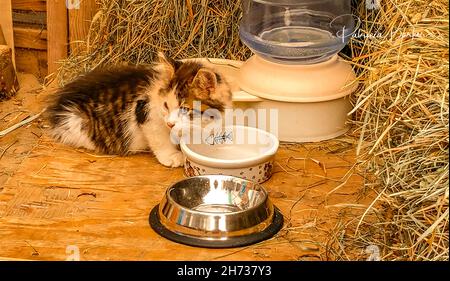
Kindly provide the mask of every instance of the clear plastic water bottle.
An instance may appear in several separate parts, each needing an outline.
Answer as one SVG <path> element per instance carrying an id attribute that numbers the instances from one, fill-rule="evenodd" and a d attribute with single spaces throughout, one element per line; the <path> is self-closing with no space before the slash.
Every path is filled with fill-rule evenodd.
<path id="1" fill-rule="evenodd" d="M 242 0 L 243 10 L 243 17 L 240 24 L 240 38 L 253 52 L 271 61 L 292 64 L 309 64 L 321 62 L 326 60 L 343 49 L 348 42 L 355 29 L 355 18 L 351 13 L 351 0 Z"/>

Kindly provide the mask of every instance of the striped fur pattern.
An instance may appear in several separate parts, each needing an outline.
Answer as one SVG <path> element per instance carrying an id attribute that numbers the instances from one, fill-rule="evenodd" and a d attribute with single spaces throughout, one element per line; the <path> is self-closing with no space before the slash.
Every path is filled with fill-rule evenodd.
<path id="1" fill-rule="evenodd" d="M 56 140 L 74 147 L 87 149 L 106 154 L 124 155 L 150 149 L 161 164 L 171 167 L 177 167 L 183 164 L 182 154 L 174 143 L 170 139 L 170 130 L 177 123 L 181 111 L 185 117 L 192 118 L 193 114 L 193 102 L 198 101 L 202 103 L 202 110 L 216 109 L 222 112 L 225 108 L 231 107 L 232 101 L 231 92 L 227 82 L 212 66 L 197 62 L 187 62 L 175 61 L 160 54 L 160 63 L 150 66 L 125 66 L 105 68 L 93 71 L 79 77 L 59 90 L 47 111 L 48 120 L 51 125 L 51 134 Z"/>

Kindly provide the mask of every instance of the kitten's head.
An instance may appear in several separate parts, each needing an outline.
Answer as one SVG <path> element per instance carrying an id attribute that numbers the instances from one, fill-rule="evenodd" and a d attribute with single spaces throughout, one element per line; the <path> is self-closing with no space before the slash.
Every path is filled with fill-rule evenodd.
<path id="1" fill-rule="evenodd" d="M 164 82 L 159 92 L 161 106 L 167 126 L 171 128 L 179 122 L 192 121 L 194 117 L 202 117 L 202 123 L 210 121 L 217 117 L 224 109 L 232 107 L 232 96 L 230 87 L 223 76 L 212 67 L 200 62 L 188 62 L 176 61 L 167 57 L 163 54 L 159 54 L 161 78 Z"/>

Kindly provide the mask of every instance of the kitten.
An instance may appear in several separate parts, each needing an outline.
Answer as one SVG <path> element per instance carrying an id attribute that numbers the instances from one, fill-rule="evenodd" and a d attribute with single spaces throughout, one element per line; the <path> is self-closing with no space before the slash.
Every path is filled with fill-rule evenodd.
<path id="1" fill-rule="evenodd" d="M 170 131 L 178 119 L 172 117 L 181 115 L 193 119 L 193 101 L 200 101 L 202 112 L 210 108 L 216 109 L 222 112 L 233 104 L 230 88 L 224 78 L 210 66 L 199 62 L 186 62 L 176 61 L 159 54 L 160 62 L 155 66 L 119 67 L 95 70 L 76 79 L 59 90 L 52 105 L 48 108 L 47 112 L 51 127 L 51 135 L 60 142 L 77 147 L 81 147 L 101 153 L 125 155 L 150 148 L 160 163 L 170 167 L 177 167 L 183 165 L 183 157 L 181 152 L 170 138 Z"/>

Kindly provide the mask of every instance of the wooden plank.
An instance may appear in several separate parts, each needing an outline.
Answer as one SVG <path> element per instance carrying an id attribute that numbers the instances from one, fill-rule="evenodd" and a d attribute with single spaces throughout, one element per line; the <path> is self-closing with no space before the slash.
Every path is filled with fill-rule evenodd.
<path id="1" fill-rule="evenodd" d="M 289 174 L 278 168 L 272 178 L 264 184 L 274 203 L 286 217 L 292 232 L 283 229 L 278 237 L 246 249 L 206 249 L 190 247 L 171 242 L 155 233 L 148 224 L 148 214 L 153 207 L 160 202 L 167 187 L 184 177 L 182 169 L 169 169 L 162 167 L 149 153 L 118 158 L 98 157 L 69 148 L 42 137 L 28 159 L 24 160 L 11 179 L 5 183 L 0 199 L 3 206 L 0 210 L 0 233 L 7 230 L 11 235 L 0 235 L 0 257 L 45 260 L 66 260 L 66 246 L 72 245 L 79 247 L 81 260 L 219 260 L 295 260 L 302 256 L 313 254 L 317 257 L 324 253 L 328 233 L 340 218 L 337 214 L 345 207 L 327 208 L 323 198 L 338 184 L 318 178 L 311 178 L 312 174 L 324 175 L 321 168 L 311 161 L 292 161 L 291 165 L 301 171 Z M 358 200 L 356 192 L 361 188 L 361 178 L 355 175 L 341 189 L 347 196 L 328 196 L 328 204 L 337 206 L 350 202 L 364 206 L 371 203 Z M 349 164 L 337 155 L 328 156 L 323 152 L 309 155 L 331 167 Z M 308 151 L 295 152 L 282 148 L 276 155 L 278 163 L 284 163 L 291 157 L 303 157 Z M 331 177 L 338 179 L 346 174 L 347 169 L 331 169 Z M 353 219 L 357 215 L 348 210 L 347 218 Z M 34 246 L 38 254 L 24 241 Z M 303 241 L 299 245 L 288 241 Z M 3 157 L 10 157 L 14 154 L 10 152 Z M 15 135 L 22 133 L 18 130 L 8 140 Z"/>
<path id="2" fill-rule="evenodd" d="M 12 50 L 12 57 L 14 68 L 15 66 L 15 53 L 14 44 L 13 27 L 12 12 L 11 1 L 9 0 L 0 0 L 0 26 L 1 26 L 4 37 L 5 40 L 7 44 Z"/>
<path id="3" fill-rule="evenodd" d="M 49 75 L 57 70 L 59 66 L 58 62 L 62 59 L 66 58 L 68 53 L 68 31 L 67 22 L 68 18 L 67 14 L 66 1 L 64 0 L 55 0 L 47 2 L 47 19 L 48 41 L 48 67 Z"/>
<path id="4" fill-rule="evenodd" d="M 46 0 L 11 0 L 12 4 L 12 9 L 19 10 L 25 10 L 38 11 L 45 12 L 46 10 Z"/>
<path id="5" fill-rule="evenodd" d="M 41 82 L 46 77 L 48 72 L 47 59 L 47 52 L 44 50 L 37 50 L 20 48 L 16 48 L 16 57 L 17 71 L 32 74 L 38 78 Z"/>
<path id="6" fill-rule="evenodd" d="M 16 48 L 25 48 L 41 50 L 47 50 L 47 30 L 41 30 L 32 28 L 14 27 L 14 39 Z"/>
<path id="7" fill-rule="evenodd" d="M 46 27 L 46 12 L 27 11 L 19 10 L 21 11 L 15 10 L 13 10 L 13 25 L 19 24 L 23 24 L 38 25 L 42 27 Z"/>
<path id="8" fill-rule="evenodd" d="M 6 40 L 4 36 L 3 31 L 1 25 L 0 26 L 0 45 L 7 45 Z"/>
<path id="9" fill-rule="evenodd" d="M 334 259 L 326 241 L 335 233 L 336 224 L 345 225 L 360 217 L 377 194 L 363 190 L 363 178 L 355 173 L 345 181 L 355 162 L 355 147 L 348 147 L 348 151 L 343 150 L 343 139 L 348 145 L 348 135 L 342 139 L 318 143 L 293 145 L 281 145 L 276 155 L 273 177 L 264 184 L 272 201 L 285 217 L 285 228 L 273 239 L 246 248 L 234 249 L 210 249 L 190 247 L 171 242 L 155 233 L 148 224 L 148 216 L 151 209 L 160 202 L 167 188 L 176 181 L 184 178 L 182 168 L 169 169 L 160 165 L 152 154 L 144 153 L 122 157 L 101 155 L 59 144 L 49 138 L 41 122 L 34 122 L 27 126 L 13 132 L 1 139 L 0 151 L 6 149 L 0 167 L 0 191 L 0 259 L 66 260 L 74 248 L 79 248 L 80 260 L 237 260 L 260 261 L 265 260 Z M 23 114 L 18 117 L 14 114 L 0 120 L 0 130 L 47 106 L 48 91 L 36 91 L 36 86 L 28 86 L 29 92 L 18 91 L 18 99 L 23 100 Z M 17 109 L 12 100 L 2 103 L 3 112 L 12 112 Z M 340 152 L 329 152 L 339 148 Z"/>
<path id="10" fill-rule="evenodd" d="M 92 19 L 98 10 L 98 6 L 95 0 L 84 0 L 80 2 L 79 9 L 69 9 L 69 32 L 70 52 L 75 53 L 80 41 L 85 41 L 88 35 L 89 30 Z"/>
<path id="11" fill-rule="evenodd" d="M 38 144 L 31 146 L 33 150 L 4 186 L 4 191 L 0 196 L 0 233 L 10 233 L 0 236 L 0 257 L 45 260 L 66 260 L 66 249 L 69 245 L 78 246 L 81 260 L 257 260 L 296 260 L 300 257 L 312 255 L 318 259 L 325 259 L 325 242 L 333 226 L 340 220 L 344 222 L 361 214 L 365 209 L 347 210 L 342 214 L 338 212 L 346 209 L 338 204 L 352 203 L 366 206 L 372 201 L 358 199 L 357 191 L 362 187 L 360 176 L 353 177 L 339 190 L 349 195 L 330 195 L 326 204 L 323 198 L 340 183 L 311 177 L 315 174 L 323 175 L 321 168 L 311 161 L 292 161 L 291 165 L 300 170 L 289 174 L 277 167 L 276 172 L 270 180 L 264 184 L 274 203 L 286 217 L 286 228 L 275 238 L 247 248 L 237 249 L 206 249 L 190 247 L 171 242 L 155 233 L 148 224 L 148 214 L 153 207 L 160 202 L 167 187 L 184 177 L 182 169 L 167 169 L 158 164 L 154 157 L 148 154 L 133 155 L 129 157 L 112 158 L 106 156 L 98 157 L 57 144 L 44 136 L 39 140 L 31 139 Z M 351 165 L 336 155 L 326 155 L 325 150 L 307 156 L 318 159 L 329 167 Z M 275 159 L 285 167 L 286 160 L 292 157 L 304 157 L 308 152 L 298 146 L 301 151 L 293 151 L 282 147 Z M 328 171 L 334 179 L 341 179 L 349 170 L 341 168 Z M 4 141 L 6 145 L 16 139 L 22 140 L 21 134 L 30 133 L 25 130 L 15 132 Z M 30 149 L 19 143 L 13 148 L 25 150 Z M 14 157 L 13 150 L 9 150 L 3 158 Z M 39 130 L 34 123 L 29 130 Z"/>

